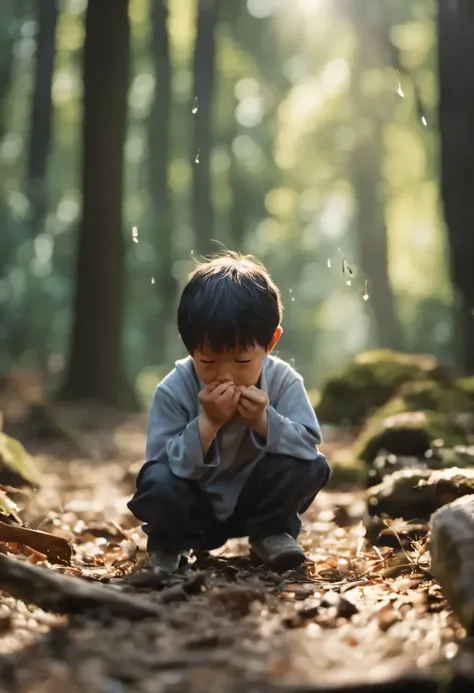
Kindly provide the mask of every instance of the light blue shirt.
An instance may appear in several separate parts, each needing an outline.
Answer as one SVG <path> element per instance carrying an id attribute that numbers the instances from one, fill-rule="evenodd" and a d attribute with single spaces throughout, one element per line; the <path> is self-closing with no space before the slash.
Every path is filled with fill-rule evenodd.
<path id="1" fill-rule="evenodd" d="M 288 364 L 277 357 L 267 356 L 263 363 L 259 386 L 269 396 L 267 440 L 256 435 L 243 420 L 229 422 L 220 429 L 207 454 L 203 455 L 198 428 L 198 417 L 202 410 L 198 396 L 204 384 L 197 375 L 191 356 L 176 362 L 175 367 L 158 385 L 153 400 L 149 420 L 146 449 L 146 460 L 167 463 L 174 475 L 181 478 L 196 481 L 209 498 L 216 517 L 223 521 L 232 514 L 241 491 L 257 462 L 267 454 L 285 455 L 304 460 L 314 460 L 318 454 L 317 445 L 321 443 L 321 429 L 305 389 L 302 377 Z"/>

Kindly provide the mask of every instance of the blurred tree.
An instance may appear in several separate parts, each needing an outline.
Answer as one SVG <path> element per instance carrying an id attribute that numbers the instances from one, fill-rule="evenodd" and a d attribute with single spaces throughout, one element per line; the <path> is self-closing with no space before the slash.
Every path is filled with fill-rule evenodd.
<path id="1" fill-rule="evenodd" d="M 458 295 L 461 335 L 461 363 L 467 373 L 474 375 L 474 208 L 472 199 L 474 182 L 474 156 L 471 146 L 474 135 L 474 62 L 474 5 L 471 0 L 439 0 L 438 7 L 439 108 L 439 124 L 441 140 L 441 185 L 451 253 L 451 276 Z"/>
<path id="2" fill-rule="evenodd" d="M 151 233 L 155 252 L 157 268 L 155 280 L 155 289 L 159 302 L 158 314 L 147 325 L 148 363 L 164 363 L 166 356 L 166 329 L 172 319 L 176 295 L 176 281 L 172 275 L 173 257 L 173 235 L 172 202 L 168 171 L 170 152 L 170 118 L 172 98 L 170 45 L 167 25 L 168 19 L 167 4 L 161 0 L 151 0 L 151 16 L 152 36 L 151 51 L 155 75 L 155 90 L 148 122 L 149 160 L 149 192 L 153 213 L 154 225 Z"/>
<path id="3" fill-rule="evenodd" d="M 194 117 L 193 160 L 193 211 L 197 253 L 204 254 L 212 252 L 211 241 L 213 237 L 214 221 L 211 186 L 211 156 L 213 144 L 213 117 L 212 119 L 216 65 L 216 32 L 221 0 L 198 0 L 197 27 L 194 54 L 194 83 L 193 106 L 197 97 L 198 110 Z"/>
<path id="4" fill-rule="evenodd" d="M 46 169 L 51 137 L 52 105 L 52 87 L 54 67 L 56 22 L 58 14 L 58 7 L 57 0 L 43 0 L 36 4 L 38 30 L 36 49 L 36 63 L 34 89 L 32 103 L 27 178 L 27 192 L 31 207 L 32 230 L 34 236 L 38 235 L 42 230 L 47 207 L 46 190 Z"/>
<path id="5" fill-rule="evenodd" d="M 378 4 L 378 0 L 368 0 L 362 5 L 356 0 L 351 0 L 348 5 L 356 36 L 355 57 L 353 65 L 352 90 L 356 112 L 356 139 L 350 166 L 355 202 L 355 223 L 357 231 L 361 267 L 369 285 L 375 323 L 376 342 L 380 348 L 400 348 L 400 328 L 396 313 L 395 301 L 389 275 L 387 229 L 385 218 L 385 205 L 383 164 L 384 160 L 383 129 L 385 123 L 384 110 L 378 93 L 363 87 L 367 82 L 367 75 L 371 70 L 380 69 L 387 64 L 384 54 L 385 24 L 382 14 L 387 10 Z"/>
<path id="6" fill-rule="evenodd" d="M 71 399 L 90 398 L 114 406 L 128 406 L 134 403 L 126 387 L 122 367 L 122 334 L 125 268 L 125 253 L 122 222 L 122 206 L 125 136 L 129 77 L 130 39 L 128 0 L 89 0 L 86 13 L 83 67 L 84 91 L 83 134 L 83 205 L 82 220 L 79 233 L 74 322 L 67 376 L 62 395 Z"/>
<path id="7" fill-rule="evenodd" d="M 13 79 L 14 59 L 14 45 L 20 36 L 22 26 L 28 16 L 28 3 L 9 0 L 0 4 L 0 144 L 9 131 L 8 126 L 9 97 Z M 7 281 L 8 270 L 11 263 L 11 253 L 13 244 L 11 236 L 4 187 L 0 187 L 0 284 Z M 9 340 L 7 314 L 9 306 L 7 300 L 0 298 L 0 377 L 4 376 L 9 370 L 11 357 L 8 341 Z"/>

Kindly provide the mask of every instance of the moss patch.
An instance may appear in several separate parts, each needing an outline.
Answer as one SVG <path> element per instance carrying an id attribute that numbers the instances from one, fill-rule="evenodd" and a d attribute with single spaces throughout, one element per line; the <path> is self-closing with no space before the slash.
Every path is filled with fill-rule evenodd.
<path id="1" fill-rule="evenodd" d="M 25 484 L 38 485 L 39 481 L 39 473 L 32 459 L 20 442 L 8 436 L 4 433 L 0 431 L 0 483 L 5 485 L 20 486 Z"/>
<path id="2" fill-rule="evenodd" d="M 388 350 L 379 350 L 361 353 L 351 362 L 347 366 L 341 375 L 330 379 L 323 388 L 317 410 L 321 422 L 339 424 L 344 421 L 354 425 L 360 425 L 374 411 L 391 399 L 404 384 L 429 380 L 447 383 L 452 381 L 448 371 L 439 366 L 435 358 L 429 355 L 414 355 L 398 353 Z"/>
<path id="3" fill-rule="evenodd" d="M 446 447 L 453 447 L 464 444 L 466 437 L 465 430 L 449 416 L 430 411 L 400 411 L 396 413 L 389 413 L 387 409 L 375 416 L 370 420 L 356 442 L 354 449 L 354 453 L 356 457 L 369 463 L 373 461 L 379 452 L 383 450 L 391 454 L 402 456 L 410 456 L 423 458 L 428 450 L 435 444 Z"/>

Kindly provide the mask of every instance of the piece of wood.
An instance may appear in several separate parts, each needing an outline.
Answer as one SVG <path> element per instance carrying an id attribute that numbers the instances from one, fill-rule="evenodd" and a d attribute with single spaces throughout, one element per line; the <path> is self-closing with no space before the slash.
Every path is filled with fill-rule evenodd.
<path id="1" fill-rule="evenodd" d="M 49 562 L 65 565 L 70 565 L 72 554 L 72 548 L 68 541 L 61 537 L 43 531 L 30 529 L 23 527 L 18 527 L 12 526 L 0 521 L 0 542 L 15 543 L 28 547 L 47 556 Z"/>
<path id="2" fill-rule="evenodd" d="M 436 511 L 431 518 L 431 535 L 430 544 L 432 573 L 439 583 L 450 605 L 469 634 L 474 633 L 474 496 L 470 495 L 460 498 Z"/>
<path id="3" fill-rule="evenodd" d="M 67 614 L 78 614 L 96 617 L 106 614 L 135 620 L 151 617 L 159 617 L 161 613 L 160 607 L 140 597 L 125 595 L 112 588 L 96 583 L 90 583 L 80 578 L 69 577 L 50 570 L 31 565 L 4 555 L 0 555 L 0 589 L 14 597 L 34 604 L 45 611 Z"/>

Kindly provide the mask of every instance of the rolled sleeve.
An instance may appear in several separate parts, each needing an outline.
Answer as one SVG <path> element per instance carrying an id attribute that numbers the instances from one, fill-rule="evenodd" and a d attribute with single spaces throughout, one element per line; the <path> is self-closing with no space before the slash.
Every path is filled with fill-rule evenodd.
<path id="1" fill-rule="evenodd" d="M 281 454 L 291 456 L 299 459 L 312 460 L 316 459 L 318 452 L 317 445 L 321 443 L 321 430 L 316 416 L 301 379 L 292 381 L 275 406 L 268 406 L 267 410 L 268 424 L 266 441 L 252 431 L 251 436 L 254 445 L 268 454 Z"/>
<path id="2" fill-rule="evenodd" d="M 174 475 L 181 478 L 195 480 L 200 479 L 207 470 L 218 467 L 220 463 L 219 452 L 217 444 L 214 440 L 207 454 L 203 455 L 198 426 L 197 416 L 189 422 L 187 413 L 181 405 L 169 394 L 163 389 L 158 387 L 155 393 L 151 410 L 147 434 L 146 459 L 148 463 L 155 461 L 167 463 Z"/>

